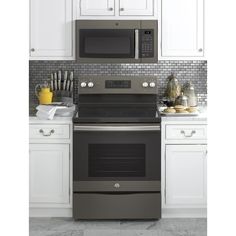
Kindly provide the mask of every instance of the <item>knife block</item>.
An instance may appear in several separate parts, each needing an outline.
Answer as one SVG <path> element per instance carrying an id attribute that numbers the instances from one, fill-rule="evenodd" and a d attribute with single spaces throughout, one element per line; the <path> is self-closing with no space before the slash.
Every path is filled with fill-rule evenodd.
<path id="1" fill-rule="evenodd" d="M 73 92 L 61 90 L 56 90 L 58 91 L 53 91 L 53 102 L 66 102 L 73 103 Z"/>

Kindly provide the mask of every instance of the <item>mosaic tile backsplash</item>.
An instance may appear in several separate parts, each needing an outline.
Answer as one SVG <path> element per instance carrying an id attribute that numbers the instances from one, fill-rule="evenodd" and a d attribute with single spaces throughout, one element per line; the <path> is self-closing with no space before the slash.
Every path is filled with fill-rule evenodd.
<path id="1" fill-rule="evenodd" d="M 35 108 L 39 103 L 34 91 L 36 84 L 41 83 L 49 79 L 50 74 L 59 70 L 66 71 L 64 70 L 74 71 L 74 92 L 78 88 L 77 78 L 82 75 L 98 75 L 141 76 L 156 76 L 158 79 L 158 94 L 160 97 L 164 96 L 167 83 L 167 77 L 173 72 L 181 85 L 190 80 L 194 85 L 198 100 L 199 105 L 207 105 L 207 61 L 191 60 L 179 60 L 177 61 L 159 61 L 158 64 L 79 64 L 74 61 L 29 61 L 29 111 L 30 115 L 35 115 L 36 110 Z M 76 100 L 77 96 L 74 96 L 74 100 Z"/>

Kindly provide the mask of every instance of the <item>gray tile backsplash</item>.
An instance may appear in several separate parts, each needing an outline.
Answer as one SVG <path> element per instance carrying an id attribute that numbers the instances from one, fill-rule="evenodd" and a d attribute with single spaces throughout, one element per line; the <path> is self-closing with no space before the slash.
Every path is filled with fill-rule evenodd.
<path id="1" fill-rule="evenodd" d="M 205 105 L 207 102 L 207 61 L 191 60 L 181 60 L 176 61 L 159 61 L 158 64 L 79 64 L 74 61 L 29 61 L 29 109 L 30 115 L 35 115 L 35 107 L 38 105 L 38 101 L 35 95 L 34 90 L 36 84 L 44 82 L 45 80 L 49 80 L 50 73 L 60 70 L 74 71 L 75 83 L 75 91 L 78 85 L 76 78 L 82 75 L 111 75 L 134 76 L 156 76 L 158 79 L 158 95 L 163 96 L 164 94 L 167 82 L 167 77 L 173 72 L 181 85 L 190 80 L 194 84 L 198 99 L 199 105 Z M 77 96 L 74 96 L 74 100 L 76 100 Z"/>

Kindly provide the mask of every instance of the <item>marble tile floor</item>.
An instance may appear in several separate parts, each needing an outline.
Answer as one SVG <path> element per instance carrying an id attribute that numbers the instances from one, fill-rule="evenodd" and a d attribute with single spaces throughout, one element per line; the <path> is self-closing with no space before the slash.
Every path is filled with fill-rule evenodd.
<path id="1" fill-rule="evenodd" d="M 207 236 L 207 219 L 197 219 L 193 218 L 185 219 L 181 218 L 175 219 L 162 219 L 158 221 L 90 221 L 75 221 L 71 218 L 30 218 L 29 223 L 29 236 Z"/>

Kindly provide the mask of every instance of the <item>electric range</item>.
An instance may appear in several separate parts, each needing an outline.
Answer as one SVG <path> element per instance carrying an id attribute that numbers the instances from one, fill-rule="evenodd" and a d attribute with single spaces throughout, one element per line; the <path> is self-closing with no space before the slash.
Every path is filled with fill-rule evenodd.
<path id="1" fill-rule="evenodd" d="M 132 76 L 128 77 L 112 76 L 91 76 L 89 77 L 80 77 L 78 91 L 78 111 L 76 115 L 73 119 L 73 213 L 74 219 L 156 219 L 161 217 L 161 133 L 160 124 L 161 120 L 157 107 L 157 77 L 136 77 Z"/>

